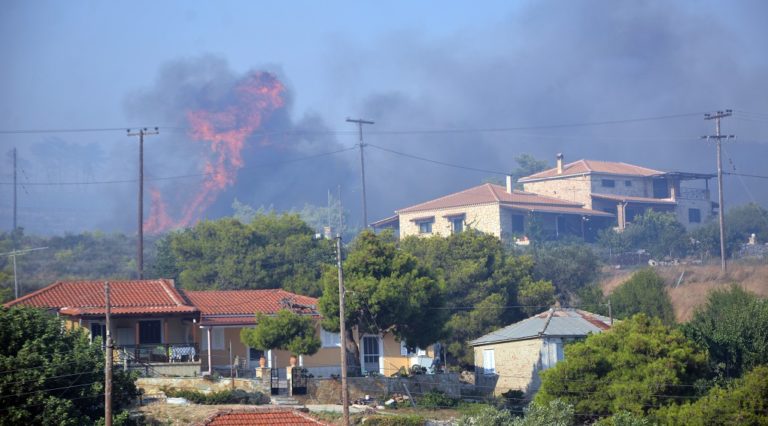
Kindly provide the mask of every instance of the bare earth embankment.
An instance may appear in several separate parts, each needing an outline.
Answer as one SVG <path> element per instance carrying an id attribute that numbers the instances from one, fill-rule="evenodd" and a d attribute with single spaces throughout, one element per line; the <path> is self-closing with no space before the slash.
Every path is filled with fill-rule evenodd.
<path id="1" fill-rule="evenodd" d="M 654 268 L 664 279 L 674 308 L 677 321 L 682 322 L 687 321 L 692 315 L 696 307 L 704 303 L 709 291 L 716 288 L 726 288 L 732 283 L 737 283 L 747 290 L 755 293 L 763 297 L 768 297 L 768 264 L 758 264 L 729 263 L 727 275 L 723 277 L 720 276 L 720 267 L 719 263 L 715 265 L 692 265 L 658 266 Z M 609 294 L 619 285 L 630 277 L 635 270 L 618 270 L 606 269 L 600 284 L 605 294 Z M 678 287 L 676 284 L 684 271 L 683 278 Z"/>

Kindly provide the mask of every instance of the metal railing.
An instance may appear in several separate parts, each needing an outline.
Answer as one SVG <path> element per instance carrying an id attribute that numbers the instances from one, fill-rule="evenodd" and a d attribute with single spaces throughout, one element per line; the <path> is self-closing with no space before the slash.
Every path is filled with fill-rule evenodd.
<path id="1" fill-rule="evenodd" d="M 133 360 L 143 363 L 160 363 L 183 362 L 200 362 L 200 356 L 199 347 L 197 343 L 165 343 L 161 344 L 116 345 L 115 349 L 119 357 L 125 356 L 129 360 Z"/>

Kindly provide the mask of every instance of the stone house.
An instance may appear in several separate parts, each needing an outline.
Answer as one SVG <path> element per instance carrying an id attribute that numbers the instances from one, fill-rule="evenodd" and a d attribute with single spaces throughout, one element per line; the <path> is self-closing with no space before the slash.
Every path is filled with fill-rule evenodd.
<path id="1" fill-rule="evenodd" d="M 474 349 L 475 385 L 490 394 L 499 395 L 510 390 L 520 390 L 530 397 L 540 388 L 539 372 L 552 367 L 564 357 L 563 346 L 571 341 L 584 338 L 591 333 L 599 333 L 609 329 L 612 322 L 609 318 L 581 310 L 554 308 L 480 337 L 467 343 Z"/>
<path id="2" fill-rule="evenodd" d="M 519 179 L 525 191 L 541 195 L 582 204 L 585 208 L 612 213 L 616 218 L 615 226 L 622 231 L 633 218 L 649 209 L 656 211 L 674 213 L 680 223 L 688 229 L 696 227 L 717 215 L 717 204 L 710 201 L 709 179 L 714 178 L 714 174 L 660 171 L 626 163 L 589 160 L 582 159 L 565 165 L 562 153 L 557 155 L 556 167 Z M 704 182 L 702 187 L 682 183 L 694 181 Z"/>
<path id="3" fill-rule="evenodd" d="M 508 176 L 506 187 L 488 183 L 395 211 L 396 215 L 372 224 L 375 230 L 394 229 L 401 238 L 412 235 L 425 236 L 439 235 L 445 236 L 460 232 L 468 228 L 500 237 L 502 240 L 524 242 L 536 224 L 547 237 L 556 238 L 568 235 L 573 235 L 588 239 L 593 238 L 599 229 L 609 225 L 613 218 L 612 213 L 585 208 L 582 203 L 512 189 L 512 179 Z"/>

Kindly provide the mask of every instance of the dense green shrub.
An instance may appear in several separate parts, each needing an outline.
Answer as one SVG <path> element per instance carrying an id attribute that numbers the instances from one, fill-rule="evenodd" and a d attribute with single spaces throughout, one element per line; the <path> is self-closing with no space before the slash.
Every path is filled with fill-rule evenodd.
<path id="1" fill-rule="evenodd" d="M 169 397 L 173 397 L 184 398 L 191 402 L 198 404 L 207 405 L 234 404 L 247 404 L 256 405 L 267 404 L 270 402 L 270 398 L 260 392 L 248 392 L 241 390 L 225 390 L 209 393 L 205 393 L 194 390 L 190 390 L 170 388 L 162 388 L 161 390 Z"/>
<path id="2" fill-rule="evenodd" d="M 453 407 L 457 405 L 458 400 L 447 395 L 443 392 L 438 390 L 433 390 L 424 394 L 421 398 L 417 399 L 417 405 L 430 409 L 436 409 Z"/>
<path id="3" fill-rule="evenodd" d="M 366 418 L 363 423 L 367 426 L 422 426 L 426 423 L 423 417 L 416 415 L 396 416 L 390 415 L 386 416 L 382 415 L 377 415 Z"/>

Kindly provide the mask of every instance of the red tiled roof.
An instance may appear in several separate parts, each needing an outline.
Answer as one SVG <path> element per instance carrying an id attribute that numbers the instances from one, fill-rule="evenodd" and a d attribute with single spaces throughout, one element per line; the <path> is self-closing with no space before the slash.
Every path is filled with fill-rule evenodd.
<path id="1" fill-rule="evenodd" d="M 544 196 L 532 193 L 516 190 L 511 193 L 507 192 L 505 187 L 488 183 L 471 188 L 396 211 L 397 214 L 409 213 L 421 211 L 436 210 L 455 207 L 498 203 L 504 205 L 536 205 L 549 206 L 572 207 L 580 208 L 582 204 Z"/>
<path id="2" fill-rule="evenodd" d="M 647 177 L 666 174 L 665 172 L 625 163 L 621 162 L 611 162 L 581 159 L 563 166 L 563 172 L 559 174 L 556 167 L 519 179 L 519 182 L 526 182 L 540 179 L 555 178 L 574 175 L 594 173 L 614 174 L 624 176 L 640 176 Z"/>
<path id="3" fill-rule="evenodd" d="M 674 205 L 678 203 L 674 200 L 668 199 L 661 199 L 645 197 L 640 197 L 630 196 L 611 194 L 598 194 L 594 193 L 590 195 L 594 198 L 606 199 L 611 200 L 623 202 L 630 202 L 648 204 L 669 204 Z"/>
<path id="4" fill-rule="evenodd" d="M 199 310 L 188 303 L 175 287 L 172 280 L 162 279 L 155 280 L 110 280 L 110 302 L 113 315 L 147 314 L 158 313 L 195 313 Z M 105 315 L 105 300 L 104 281 L 97 281 L 60 281 L 10 302 L 4 305 L 8 307 L 18 305 L 57 309 L 63 314 L 72 315 Z"/>
<path id="5" fill-rule="evenodd" d="M 286 308 L 284 301 L 294 304 L 294 308 L 303 313 L 316 314 L 318 299 L 299 295 L 280 289 L 267 289 L 265 290 L 198 291 L 186 291 L 185 293 L 192 304 L 199 308 L 202 314 L 202 323 L 206 325 L 232 325 L 253 324 L 255 320 L 255 313 L 273 314 Z"/>
<path id="6" fill-rule="evenodd" d="M 246 426 L 255 425 L 259 426 L 278 425 L 291 425 L 300 426 L 309 425 L 313 426 L 318 425 L 326 425 L 328 424 L 317 420 L 297 411 L 281 409 L 269 409 L 265 410 L 243 411 L 234 410 L 222 411 L 210 417 L 205 421 L 204 425 L 215 426 Z"/>

